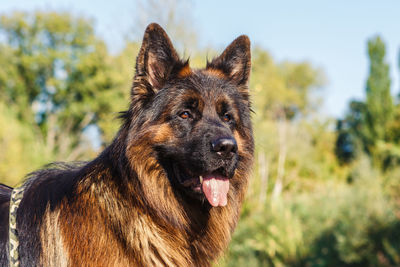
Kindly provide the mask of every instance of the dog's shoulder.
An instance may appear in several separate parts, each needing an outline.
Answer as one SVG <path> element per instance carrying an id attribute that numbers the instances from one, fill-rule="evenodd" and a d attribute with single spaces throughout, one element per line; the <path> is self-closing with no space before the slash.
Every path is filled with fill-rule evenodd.
<path id="1" fill-rule="evenodd" d="M 8 227 L 7 228 L 8 223 L 9 205 L 10 198 L 11 196 L 12 188 L 3 184 L 0 184 L 0 240 L 2 241 L 6 239 L 8 235 L 7 233 Z"/>
<path id="2" fill-rule="evenodd" d="M 39 262 L 41 247 L 40 233 L 43 219 L 48 208 L 51 210 L 55 209 L 60 205 L 62 200 L 67 198 L 72 198 L 72 196 L 80 177 L 82 176 L 81 171 L 85 163 L 52 163 L 39 170 L 28 175 L 24 185 L 25 188 L 23 197 L 17 211 L 17 225 L 19 241 L 19 253 L 21 265 L 32 266 L 36 266 Z"/>
<path id="3" fill-rule="evenodd" d="M 0 184 L 0 266 L 5 266 L 3 264 L 7 263 L 7 257 L 6 253 L 7 249 L 6 248 L 8 236 L 8 232 L 9 208 L 9 202 L 12 190 L 12 188 L 5 185 L 4 184 Z"/>

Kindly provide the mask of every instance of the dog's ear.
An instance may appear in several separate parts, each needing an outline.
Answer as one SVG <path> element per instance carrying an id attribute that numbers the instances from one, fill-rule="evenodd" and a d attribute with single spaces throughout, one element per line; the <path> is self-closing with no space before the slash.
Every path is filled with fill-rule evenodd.
<path id="1" fill-rule="evenodd" d="M 251 66 L 251 62 L 250 41 L 246 35 L 242 35 L 233 41 L 224 51 L 220 56 L 207 63 L 206 70 L 215 69 L 220 71 L 231 80 L 239 86 L 243 85 L 247 85 L 249 78 Z"/>
<path id="2" fill-rule="evenodd" d="M 181 61 L 168 36 L 161 26 L 155 23 L 151 23 L 146 29 L 141 47 L 136 63 L 136 69 L 135 80 L 140 80 L 143 84 L 143 82 L 147 83 L 145 87 L 150 91 L 146 94 L 152 94 L 163 87 L 166 81 L 175 73 L 187 65 L 187 62 L 183 62 Z"/>

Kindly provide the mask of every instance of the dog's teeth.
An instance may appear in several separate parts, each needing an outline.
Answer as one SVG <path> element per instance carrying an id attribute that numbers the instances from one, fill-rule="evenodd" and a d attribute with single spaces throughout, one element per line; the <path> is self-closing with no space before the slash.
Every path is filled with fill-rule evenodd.
<path id="1" fill-rule="evenodd" d="M 201 185 L 203 182 L 203 177 L 201 175 L 199 177 Z"/>

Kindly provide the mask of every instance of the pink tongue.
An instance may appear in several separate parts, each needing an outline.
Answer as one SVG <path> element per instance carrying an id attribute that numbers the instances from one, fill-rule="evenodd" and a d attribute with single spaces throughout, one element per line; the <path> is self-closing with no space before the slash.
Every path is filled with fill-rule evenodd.
<path id="1" fill-rule="evenodd" d="M 223 206 L 227 205 L 227 195 L 229 188 L 229 181 L 227 178 L 221 177 L 217 177 L 209 175 L 203 178 L 202 189 L 207 199 L 211 205 L 215 207 L 218 206 Z"/>

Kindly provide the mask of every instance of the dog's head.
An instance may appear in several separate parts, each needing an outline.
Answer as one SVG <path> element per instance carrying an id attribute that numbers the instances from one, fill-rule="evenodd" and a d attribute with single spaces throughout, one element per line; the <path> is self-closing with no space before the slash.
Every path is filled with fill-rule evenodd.
<path id="1" fill-rule="evenodd" d="M 190 201 L 203 201 L 213 206 L 226 206 L 234 198 L 242 199 L 253 154 L 253 146 L 249 94 L 247 85 L 250 71 L 250 43 L 247 36 L 240 36 L 229 45 L 221 55 L 208 63 L 205 69 L 192 69 L 187 61 L 181 60 L 163 29 L 158 24 L 152 24 L 147 27 L 136 64 L 136 72 L 131 95 L 131 106 L 126 118 L 129 122 L 128 149 L 126 153 L 145 188 L 149 188 L 147 194 L 168 196 L 170 190 Z"/>

